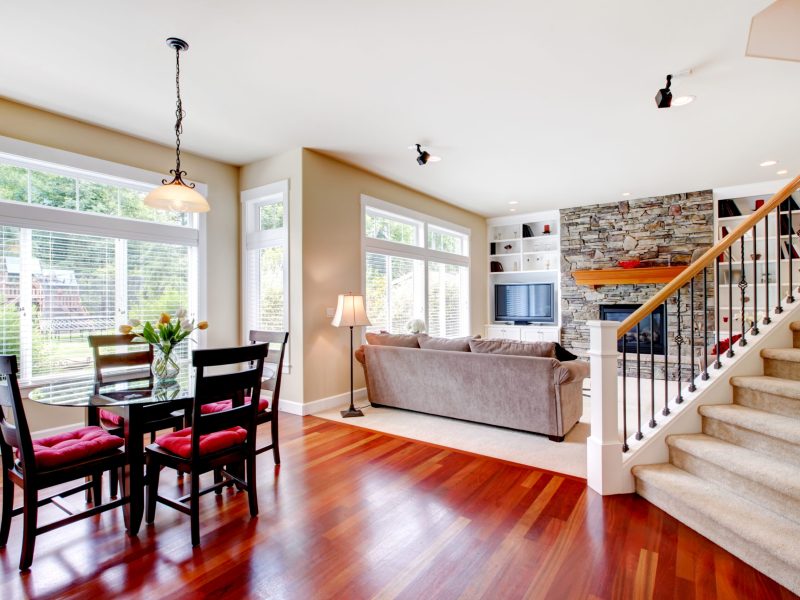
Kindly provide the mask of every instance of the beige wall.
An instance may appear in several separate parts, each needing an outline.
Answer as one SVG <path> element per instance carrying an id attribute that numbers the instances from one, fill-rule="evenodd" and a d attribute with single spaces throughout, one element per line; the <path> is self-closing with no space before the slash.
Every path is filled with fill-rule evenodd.
<path id="1" fill-rule="evenodd" d="M 289 285 L 290 289 L 289 306 L 289 322 L 290 340 L 288 354 L 289 371 L 283 378 L 281 399 L 299 403 L 303 403 L 303 279 L 302 275 L 303 255 L 303 192 L 302 169 L 302 149 L 297 149 L 273 157 L 252 163 L 241 168 L 240 175 L 240 189 L 243 191 L 285 180 L 289 181 Z"/>
<path id="2" fill-rule="evenodd" d="M 469 228 L 471 232 L 470 254 L 471 258 L 470 309 L 471 330 L 474 334 L 482 331 L 487 312 L 486 222 L 484 217 L 461 209 L 437 199 L 311 150 L 304 150 L 302 170 L 303 182 L 303 284 L 304 400 L 310 402 L 349 391 L 349 330 L 332 327 L 325 308 L 336 307 L 337 295 L 347 291 L 361 291 L 362 271 L 360 218 L 361 195 L 364 194 Z M 357 363 L 355 388 L 364 387 L 363 374 Z M 360 343 L 360 332 L 356 332 L 356 346 Z"/>
<path id="3" fill-rule="evenodd" d="M 208 282 L 207 298 L 208 314 L 203 316 L 211 322 L 207 334 L 208 346 L 232 345 L 239 342 L 240 325 L 239 276 L 239 168 L 186 153 L 182 153 L 182 163 L 192 179 L 207 184 L 211 211 L 207 216 Z M 9 101 L 0 98 L 0 135 L 165 174 L 174 166 L 174 149 Z M 32 430 L 36 430 L 77 422 L 76 413 L 70 415 L 68 409 L 37 406 L 28 406 Z"/>

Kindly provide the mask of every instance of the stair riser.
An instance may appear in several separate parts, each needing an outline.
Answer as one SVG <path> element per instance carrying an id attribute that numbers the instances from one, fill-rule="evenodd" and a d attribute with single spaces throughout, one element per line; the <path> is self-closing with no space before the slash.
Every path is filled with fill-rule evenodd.
<path id="1" fill-rule="evenodd" d="M 800 419 L 800 401 L 793 399 L 747 388 L 741 388 L 733 386 L 733 402 L 740 405 L 777 414 Z"/>
<path id="2" fill-rule="evenodd" d="M 771 455 L 795 465 L 800 466 L 800 449 L 798 445 L 729 424 L 703 415 L 702 420 L 702 432 L 706 434 L 749 449 Z"/>
<path id="3" fill-rule="evenodd" d="M 714 520 L 712 515 L 701 514 L 681 503 L 679 497 L 637 478 L 636 483 L 636 492 L 653 504 L 739 558 L 794 592 L 800 595 L 800 576 L 795 568 L 779 558 L 745 541 L 734 532 L 720 526 Z"/>
<path id="4" fill-rule="evenodd" d="M 800 363 L 796 362 L 778 360 L 764 357 L 763 362 L 764 375 L 775 377 L 800 381 Z"/>
<path id="5" fill-rule="evenodd" d="M 794 498 L 764 485 L 741 476 L 718 465 L 705 460 L 701 457 L 688 453 L 681 449 L 674 447 L 670 447 L 670 462 L 674 465 L 707 481 L 713 481 L 730 490 L 734 493 L 796 522 L 800 523 L 800 498 Z M 730 465 L 733 470 L 737 465 Z"/>

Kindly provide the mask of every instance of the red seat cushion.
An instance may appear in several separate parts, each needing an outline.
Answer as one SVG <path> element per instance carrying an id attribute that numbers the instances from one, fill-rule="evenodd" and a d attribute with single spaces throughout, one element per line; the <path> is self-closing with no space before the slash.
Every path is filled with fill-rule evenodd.
<path id="1" fill-rule="evenodd" d="M 93 457 L 108 453 L 124 444 L 124 440 L 120 437 L 109 434 L 99 427 L 95 426 L 90 426 L 42 439 L 33 440 L 33 444 L 36 466 L 40 468 L 52 468 L 70 463 L 83 461 Z"/>
<path id="2" fill-rule="evenodd" d="M 201 407 L 201 414 L 207 414 L 229 410 L 232 406 L 232 400 L 226 400 L 217 402 L 205 404 Z M 258 407 L 259 412 L 265 411 L 269 407 L 269 402 L 268 398 L 260 397 Z M 244 400 L 246 404 L 250 402 L 251 398 L 250 396 L 246 396 Z"/>
<path id="3" fill-rule="evenodd" d="M 110 411 L 103 409 L 99 409 L 99 415 L 100 419 L 108 423 L 113 425 L 118 426 L 122 425 L 123 421 L 123 417 L 117 414 Z"/>
<path id="4" fill-rule="evenodd" d="M 200 436 L 200 456 L 222 450 L 242 444 L 246 440 L 247 434 L 245 429 L 237 426 L 232 428 Z M 190 458 L 192 447 L 192 428 L 190 427 L 157 438 L 156 443 L 174 454 L 184 458 Z"/>

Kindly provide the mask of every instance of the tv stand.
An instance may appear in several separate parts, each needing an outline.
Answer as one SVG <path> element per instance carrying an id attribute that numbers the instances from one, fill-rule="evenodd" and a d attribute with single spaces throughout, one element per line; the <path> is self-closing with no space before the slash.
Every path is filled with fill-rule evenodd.
<path id="1" fill-rule="evenodd" d="M 518 341 L 549 341 L 560 343 L 560 326 L 540 323 L 534 323 L 525 325 L 487 324 L 485 327 L 485 337 L 491 339 L 510 339 Z"/>

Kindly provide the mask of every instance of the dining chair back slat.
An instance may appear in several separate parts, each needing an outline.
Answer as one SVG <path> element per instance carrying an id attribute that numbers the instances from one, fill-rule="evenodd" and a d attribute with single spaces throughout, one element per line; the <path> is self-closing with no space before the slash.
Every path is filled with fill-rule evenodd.
<path id="1" fill-rule="evenodd" d="M 278 415 L 283 366 L 289 336 L 288 332 L 282 331 L 278 332 L 251 330 L 249 333 L 249 339 L 251 343 L 265 343 L 269 345 L 269 350 L 264 362 L 274 366 L 273 367 L 270 378 L 261 382 L 261 388 L 272 392 L 271 397 L 270 409 L 273 415 Z M 273 349 L 275 345 L 279 345 L 279 349 Z M 273 431 L 277 436 L 277 428 Z"/>
<path id="2" fill-rule="evenodd" d="M 0 440 L 0 451 L 2 455 L 4 468 L 10 467 L 13 460 L 14 450 L 18 450 L 20 462 L 24 470 L 26 464 L 34 464 L 34 453 L 31 435 L 23 407 L 17 376 L 17 358 L 13 355 L 2 355 L 0 359 L 0 429 L 2 433 Z M 8 408 L 14 423 L 8 420 L 3 410 L 4 406 Z"/>
<path id="3" fill-rule="evenodd" d="M 94 377 L 96 391 L 101 385 L 120 381 L 121 376 L 124 381 L 153 380 L 149 369 L 154 357 L 152 345 L 132 341 L 137 337 L 132 334 L 115 334 L 113 335 L 94 335 L 88 336 L 88 342 L 93 351 L 94 365 Z M 145 349 L 125 352 L 102 353 L 100 349 L 121 346 L 140 346 Z M 120 372 L 124 367 L 144 367 L 148 367 L 147 371 L 143 370 Z"/>

